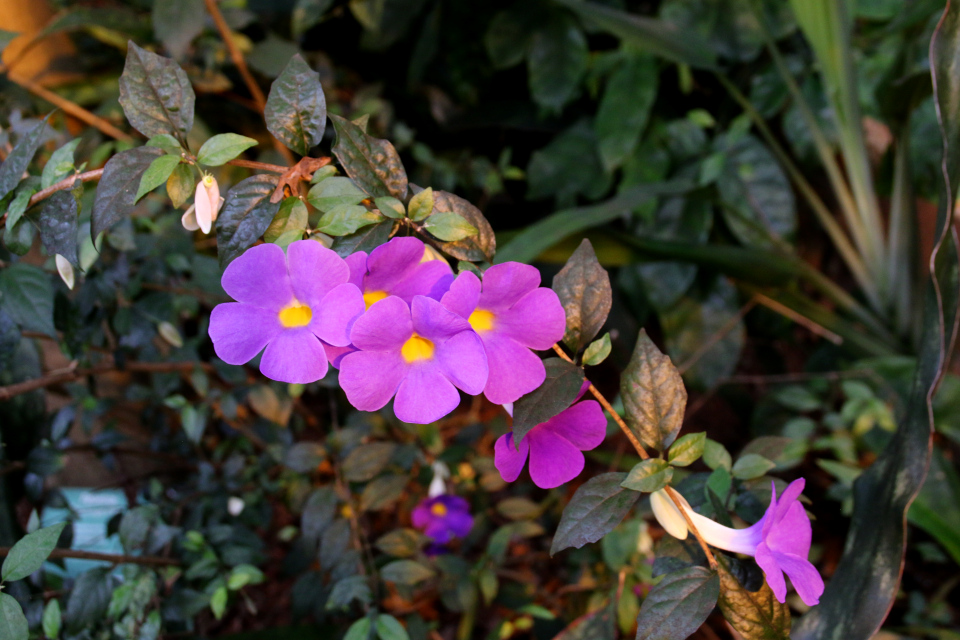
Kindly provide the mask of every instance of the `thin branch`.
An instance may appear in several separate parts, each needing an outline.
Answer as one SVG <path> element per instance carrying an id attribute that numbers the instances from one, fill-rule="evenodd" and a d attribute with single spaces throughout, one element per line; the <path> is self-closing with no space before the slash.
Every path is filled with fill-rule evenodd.
<path id="1" fill-rule="evenodd" d="M 68 558 L 104 561 L 114 564 L 136 564 L 148 566 L 180 566 L 181 562 L 175 559 L 152 556 L 133 556 L 57 548 L 53 550 L 48 557 L 52 559 L 61 559 Z M 0 557 L 5 557 L 10 553 L 11 547 L 0 547 Z"/>
<path id="2" fill-rule="evenodd" d="M 28 204 L 28 208 L 49 197 L 58 191 L 71 189 L 76 184 L 77 180 L 84 182 L 98 180 L 102 175 L 104 168 L 93 170 L 75 174 L 33 194 L 30 199 Z"/>
<path id="3" fill-rule="evenodd" d="M 227 162 L 226 164 L 234 166 L 266 171 L 283 174 L 289 171 L 290 167 L 259 162 L 240 159 L 235 159 Z"/>
<path id="4" fill-rule="evenodd" d="M 718 568 L 717 562 L 709 547 L 698 531 L 682 504 L 684 500 L 674 488 L 668 485 L 665 488 L 667 494 L 671 499 L 683 517 L 689 530 L 693 533 L 705 555 L 711 568 L 715 570 Z"/>
<path id="5" fill-rule="evenodd" d="M 774 300 L 763 294 L 756 294 L 756 298 L 759 303 L 795 322 L 806 328 L 813 333 L 829 340 L 835 344 L 840 345 L 843 343 L 843 338 L 839 335 L 797 312 L 783 304 Z"/>

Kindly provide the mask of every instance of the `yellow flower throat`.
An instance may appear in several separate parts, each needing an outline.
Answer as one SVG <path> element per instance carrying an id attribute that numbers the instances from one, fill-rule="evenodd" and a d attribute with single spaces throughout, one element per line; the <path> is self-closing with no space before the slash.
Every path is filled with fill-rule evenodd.
<path id="1" fill-rule="evenodd" d="M 477 309 L 469 316 L 468 321 L 471 326 L 476 332 L 481 333 L 493 329 L 495 317 L 493 313 L 487 310 L 481 309 Z"/>
<path id="2" fill-rule="evenodd" d="M 424 360 L 430 360 L 433 356 L 435 347 L 433 342 L 414 333 L 403 345 L 401 349 L 401 354 L 407 363 L 412 363 Z"/>
<path id="3" fill-rule="evenodd" d="M 444 517 L 447 513 L 447 509 L 445 505 L 439 502 L 432 505 L 430 510 L 432 514 L 439 517 Z"/>
<path id="4" fill-rule="evenodd" d="M 308 325 L 312 319 L 312 311 L 310 307 L 302 304 L 298 300 L 293 300 L 290 304 L 281 310 L 278 315 L 281 325 L 286 328 L 294 328 Z"/>
<path id="5" fill-rule="evenodd" d="M 366 309 L 368 309 L 374 304 L 379 301 L 384 299 L 390 295 L 384 291 L 368 291 L 363 294 L 363 297 L 365 304 Z"/>

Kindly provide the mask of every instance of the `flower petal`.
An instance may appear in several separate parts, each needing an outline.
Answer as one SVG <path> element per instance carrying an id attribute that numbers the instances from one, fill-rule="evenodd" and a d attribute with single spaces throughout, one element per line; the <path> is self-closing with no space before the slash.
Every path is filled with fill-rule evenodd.
<path id="1" fill-rule="evenodd" d="M 411 522 L 416 529 L 424 529 L 430 522 L 432 518 L 430 511 L 432 504 L 432 500 L 423 500 L 414 509 L 411 515 Z"/>
<path id="2" fill-rule="evenodd" d="M 195 217 L 198 224 L 203 233 L 207 234 L 211 231 L 214 212 L 214 210 L 202 179 L 196 184 L 194 203 L 195 207 Z"/>
<path id="3" fill-rule="evenodd" d="M 464 331 L 445 342 L 437 345 L 435 353 L 436 360 L 444 375 L 458 388 L 471 395 L 479 395 L 483 390 L 488 380 L 488 370 L 486 357 L 482 343 L 479 337 L 473 331 Z"/>
<path id="4" fill-rule="evenodd" d="M 606 434 L 607 421 L 598 402 L 591 400 L 574 404 L 546 422 L 540 428 L 554 433 L 564 438 L 581 451 L 591 450 L 600 445 L 605 438 Z"/>
<path id="5" fill-rule="evenodd" d="M 297 384 L 307 384 L 321 379 L 326 375 L 328 368 L 327 357 L 319 340 L 308 329 L 304 328 L 283 330 L 267 345 L 260 362 L 260 371 L 269 378 L 278 381 Z"/>
<path id="6" fill-rule="evenodd" d="M 462 332 L 472 330 L 467 320 L 443 307 L 439 301 L 421 295 L 414 297 L 410 307 L 413 329 L 417 334 L 427 338 L 436 343 L 443 342 Z"/>
<path id="7" fill-rule="evenodd" d="M 208 331 L 218 358 L 231 365 L 243 365 L 257 355 L 282 330 L 276 312 L 243 303 L 224 303 L 216 306 L 212 312 Z"/>
<path id="8" fill-rule="evenodd" d="M 417 265 L 408 271 L 400 281 L 390 287 L 389 293 L 410 302 L 418 295 L 429 296 L 439 281 L 444 277 L 452 274 L 450 267 L 445 261 L 432 260 Z"/>
<path id="9" fill-rule="evenodd" d="M 493 404 L 502 404 L 514 402 L 522 396 L 539 387 L 545 381 L 545 369 L 541 360 L 529 350 L 511 339 L 492 332 L 483 337 L 489 372 L 488 380 L 483 393 Z"/>
<path id="10" fill-rule="evenodd" d="M 819 599 L 824 590 L 824 582 L 816 568 L 805 558 L 796 556 L 792 554 L 783 554 L 773 551 L 774 555 L 779 566 L 782 570 L 788 576 L 801 599 L 806 605 L 811 606 L 819 604 Z"/>
<path id="11" fill-rule="evenodd" d="M 354 324 L 350 334 L 352 343 L 359 349 L 371 351 L 398 351 L 413 332 L 413 327 L 409 308 L 405 302 L 399 298 L 391 296 L 373 304 Z"/>
<path id="12" fill-rule="evenodd" d="M 530 475 L 536 485 L 541 488 L 548 489 L 557 487 L 577 477 L 583 470 L 585 463 L 584 457 L 580 450 L 565 439 L 548 430 L 536 428 L 524 438 L 530 440 Z"/>
<path id="13" fill-rule="evenodd" d="M 774 520 L 778 521 L 783 518 L 797 501 L 805 486 L 805 478 L 799 478 L 789 484 L 780 497 L 776 502 L 776 508 L 774 514 Z M 775 488 L 771 495 L 775 497 Z"/>
<path id="14" fill-rule="evenodd" d="M 766 527 L 763 538 L 768 547 L 773 551 L 794 554 L 801 557 L 807 557 L 811 546 L 812 530 L 810 521 L 801 503 L 795 501 L 790 506 L 786 513 L 780 520 L 770 527 Z"/>
<path id="15" fill-rule="evenodd" d="M 318 307 L 313 309 L 313 316 L 309 326 L 312 332 L 324 341 L 338 347 L 345 347 L 351 344 L 350 337 L 350 332 L 355 322 L 365 311 L 365 305 L 361 292 L 355 285 L 347 283 L 336 287 L 324 296 Z"/>
<path id="16" fill-rule="evenodd" d="M 323 345 L 329 364 L 336 369 L 340 369 L 340 363 L 345 355 L 358 351 L 353 345 L 342 347 L 333 346 L 328 343 L 324 343 Z"/>
<path id="17" fill-rule="evenodd" d="M 504 481 L 513 482 L 518 478 L 527 460 L 529 449 L 529 443 L 526 437 L 521 440 L 519 450 L 514 445 L 512 431 L 500 436 L 495 444 L 495 465 Z"/>
<path id="18" fill-rule="evenodd" d="M 481 285 L 480 279 L 473 273 L 469 271 L 464 271 L 458 275 L 448 290 L 441 299 L 443 306 L 464 318 L 469 318 L 477 306 L 480 297 Z"/>
<path id="19" fill-rule="evenodd" d="M 509 308 L 529 292 L 540 286 L 541 278 L 539 271 L 534 267 L 516 262 L 507 262 L 490 267 L 483 275 L 483 286 L 479 301 L 479 307 L 495 311 Z"/>
<path id="20" fill-rule="evenodd" d="M 295 297 L 301 302 L 307 304 L 316 311 L 316 307 L 330 291 L 348 281 L 350 274 L 349 266 L 336 253 L 314 240 L 299 240 L 290 244 L 287 253 L 291 283 Z"/>
<path id="21" fill-rule="evenodd" d="M 287 271 L 286 258 L 282 248 L 273 243 L 265 243 L 250 248 L 229 264 L 224 272 L 221 283 L 226 293 L 237 301 L 277 311 L 290 303 L 294 297 Z"/>
<path id="22" fill-rule="evenodd" d="M 497 315 L 496 330 L 504 335 L 512 338 L 521 344 L 532 349 L 541 350 L 549 349 L 564 336 L 566 324 L 565 312 L 556 293 L 549 288 L 538 288 L 526 294 L 513 306 Z"/>
<path id="23" fill-rule="evenodd" d="M 440 372 L 439 368 L 431 364 L 424 364 L 410 368 L 397 390 L 394 408 L 397 418 L 407 423 L 426 424 L 436 421 L 453 411 L 459 405 L 460 396 L 453 384 Z"/>
<path id="24" fill-rule="evenodd" d="M 357 286 L 363 293 L 364 289 L 364 279 L 366 274 L 367 264 L 367 253 L 362 251 L 357 251 L 344 259 L 350 271 L 349 282 Z"/>
<path id="25" fill-rule="evenodd" d="M 181 217 L 181 223 L 184 228 L 189 231 L 195 231 L 201 229 L 196 219 L 195 210 L 195 205 L 191 205 Z"/>
<path id="26" fill-rule="evenodd" d="M 395 287 L 419 264 L 424 252 L 424 243 L 418 239 L 413 237 L 396 237 L 374 249 L 367 258 L 367 275 L 364 283 L 367 291 L 386 291 L 392 293 Z"/>
<path id="27" fill-rule="evenodd" d="M 349 401 L 357 409 L 363 411 L 376 411 L 385 406 L 394 395 L 405 376 L 408 368 L 399 353 L 390 352 L 357 351 L 345 355 L 340 362 L 339 382 Z"/>
<path id="28" fill-rule="evenodd" d="M 784 577 L 781 569 L 777 561 L 774 556 L 765 544 L 761 543 L 758 547 L 755 556 L 755 560 L 764 573 L 766 581 L 772 590 L 778 602 L 784 603 L 786 595 L 786 586 Z"/>
<path id="29" fill-rule="evenodd" d="M 456 509 L 458 510 L 451 510 L 446 520 L 446 524 L 452 534 L 457 537 L 462 538 L 466 537 L 469 533 L 473 526 L 474 519 L 467 511 Z"/>

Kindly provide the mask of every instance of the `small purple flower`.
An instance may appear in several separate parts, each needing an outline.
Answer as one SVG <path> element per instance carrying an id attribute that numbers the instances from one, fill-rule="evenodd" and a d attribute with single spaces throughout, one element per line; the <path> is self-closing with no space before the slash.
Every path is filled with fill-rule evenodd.
<path id="1" fill-rule="evenodd" d="M 785 602 L 786 588 L 784 573 L 788 576 L 802 601 L 809 606 L 817 605 L 824 589 L 823 579 L 808 558 L 811 542 L 811 524 L 804 508 L 798 500 L 806 481 L 801 478 L 791 483 L 777 501 L 775 484 L 772 488 L 771 502 L 762 519 L 752 526 L 742 529 L 731 529 L 697 513 L 682 499 L 683 507 L 700 534 L 707 543 L 720 549 L 754 556 L 775 596 L 780 603 Z M 687 527 L 682 515 L 665 491 L 661 490 L 651 494 L 651 506 L 655 516 L 668 533 L 680 539 L 686 539 Z"/>
<path id="2" fill-rule="evenodd" d="M 607 422 L 599 403 L 593 400 L 575 403 L 546 422 L 539 424 L 529 431 L 520 442 L 519 449 L 515 446 L 512 432 L 502 435 L 495 444 L 495 465 L 506 483 L 518 479 L 529 454 L 531 478 L 538 487 L 548 489 L 557 487 L 573 479 L 581 473 L 586 463 L 582 451 L 591 450 L 600 445 L 605 438 Z M 586 382 L 576 400 L 578 401 L 590 384 Z"/>
<path id="3" fill-rule="evenodd" d="M 484 392 L 485 396 L 496 405 L 510 403 L 539 387 L 545 381 L 545 369 L 541 359 L 530 350 L 547 350 L 564 336 L 565 328 L 565 313 L 557 295 L 549 288 L 540 287 L 540 273 L 535 267 L 514 262 L 508 262 L 490 267 L 484 274 L 482 283 L 472 272 L 462 272 L 441 299 L 443 305 L 466 319 L 483 342 L 490 373 Z"/>
<path id="4" fill-rule="evenodd" d="M 397 237 L 376 248 L 368 255 L 361 250 L 347 257 L 346 261 L 350 269 L 350 281 L 361 290 L 367 308 L 388 296 L 397 296 L 410 305 L 415 295 L 424 295 L 438 299 L 454 279 L 449 264 L 443 260 L 424 260 L 426 246 L 419 239 L 412 237 Z"/>
<path id="5" fill-rule="evenodd" d="M 446 494 L 421 501 L 412 513 L 412 523 L 436 544 L 441 545 L 448 543 L 454 537 L 463 538 L 470 532 L 474 520 L 469 511 L 469 504 L 465 499 L 459 496 Z"/>
<path id="6" fill-rule="evenodd" d="M 342 258 L 312 239 L 290 243 L 286 255 L 278 245 L 268 243 L 252 247 L 230 264 L 223 273 L 222 287 L 236 302 L 217 305 L 211 315 L 209 331 L 217 356 L 229 364 L 244 364 L 261 352 L 260 370 L 267 378 L 290 383 L 309 383 L 323 378 L 328 368 L 328 357 L 324 345 L 346 346 L 350 343 L 349 332 L 355 319 L 364 312 L 364 304 L 359 288 L 348 283 L 349 269 Z"/>
<path id="7" fill-rule="evenodd" d="M 486 382 L 488 370 L 482 344 L 465 320 L 441 306 L 436 300 L 423 296 L 415 296 L 410 306 L 397 296 L 390 296 L 373 305 L 354 324 L 351 333 L 352 343 L 358 350 L 343 357 L 340 363 L 340 384 L 352 405 L 359 410 L 376 411 L 386 405 L 395 394 L 394 409 L 397 417 L 405 422 L 425 424 L 438 420 L 455 409 L 461 400 L 457 388 L 471 395 L 481 394 Z"/>

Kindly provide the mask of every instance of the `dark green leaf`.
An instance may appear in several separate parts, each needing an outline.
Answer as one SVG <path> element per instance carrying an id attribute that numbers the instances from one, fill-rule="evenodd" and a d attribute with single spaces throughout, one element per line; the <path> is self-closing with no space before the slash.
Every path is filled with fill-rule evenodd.
<path id="1" fill-rule="evenodd" d="M 558 274 L 554 277 L 552 287 L 559 297 L 566 315 L 565 344 L 576 354 L 596 336 L 605 323 L 612 304 L 612 290 L 608 273 L 600 264 L 589 240 L 584 239 Z"/>
<path id="2" fill-rule="evenodd" d="M 381 578 L 385 581 L 393 582 L 404 585 L 412 586 L 417 584 L 434 576 L 435 572 L 422 564 L 413 560 L 403 559 L 390 562 L 381 569 Z"/>
<path id="3" fill-rule="evenodd" d="M 684 467 L 690 465 L 703 455 L 706 443 L 706 436 L 705 432 L 698 432 L 685 435 L 677 440 L 669 449 L 668 462 L 674 466 Z"/>
<path id="4" fill-rule="evenodd" d="M 577 21 L 565 13 L 553 13 L 546 18 L 546 23 L 534 32 L 530 41 L 528 56 L 528 71 L 531 94 L 535 102 L 543 108 L 559 113 L 567 102 L 573 98 L 587 67 L 589 54 L 586 39 Z"/>
<path id="5" fill-rule="evenodd" d="M 667 575 L 654 587 L 643 601 L 638 618 L 637 640 L 681 640 L 693 634 L 705 621 L 716 605 L 720 589 L 720 580 L 716 572 L 699 566 L 694 566 Z"/>
<path id="6" fill-rule="evenodd" d="M 233 133 L 226 133 L 213 136 L 203 144 L 197 154 L 197 161 L 201 164 L 208 166 L 220 166 L 240 155 L 243 151 L 259 144 L 256 140 Z"/>
<path id="7" fill-rule="evenodd" d="M 955 469 L 939 449 L 934 449 L 933 464 L 921 491 L 909 509 L 909 519 L 912 524 L 921 528 L 935 538 L 956 562 L 960 563 L 960 479 Z"/>
<path id="8" fill-rule="evenodd" d="M 3 309 L 2 298 L 0 298 L 0 369 L 7 369 L 16 350 L 21 340 L 21 333 L 16 324 L 7 312 Z"/>
<path id="9" fill-rule="evenodd" d="M 576 620 L 559 634 L 553 640 L 595 640 L 616 638 L 616 623 L 615 607 L 612 602 L 599 609 Z"/>
<path id="10" fill-rule="evenodd" d="M 362 482 L 370 480 L 375 476 L 386 466 L 394 452 L 397 445 L 391 442 L 373 442 L 356 447 L 343 462 L 343 473 L 346 480 L 352 482 Z"/>
<path id="11" fill-rule="evenodd" d="M 598 151 L 598 142 L 594 128 L 588 119 L 582 118 L 553 138 L 547 146 L 534 152 L 527 167 L 528 192 L 526 197 L 531 200 L 552 196 L 559 202 L 572 202 L 575 197 L 582 194 L 591 199 L 599 198 L 607 191 L 611 182 L 611 175 L 604 170 Z"/>
<path id="12" fill-rule="evenodd" d="M 341 205 L 356 205 L 369 196 L 349 178 L 345 177 L 328 177 L 311 188 L 308 193 L 308 202 L 323 213 Z"/>
<path id="13" fill-rule="evenodd" d="M 278 212 L 263 235 L 265 241 L 280 244 L 279 239 L 288 232 L 298 232 L 302 235 L 308 224 L 308 213 L 306 205 L 297 197 L 289 197 L 282 201 Z M 299 239 L 298 235 L 295 239 Z"/>
<path id="14" fill-rule="evenodd" d="M 544 383 L 538 388 L 517 400 L 514 405 L 513 426 L 514 445 L 518 446 L 526 434 L 537 425 L 545 422 L 570 406 L 576 398 L 584 381 L 584 375 L 582 369 L 560 358 L 551 358 L 544 361 L 546 376 Z"/>
<path id="15" fill-rule="evenodd" d="M 134 200 L 135 203 L 148 193 L 168 181 L 174 170 L 180 163 L 180 157 L 177 155 L 164 155 L 153 160 L 141 177 L 137 191 Z"/>
<path id="16" fill-rule="evenodd" d="M 334 0 L 297 0 L 291 15 L 291 30 L 294 36 L 298 38 L 315 25 L 319 23 L 324 14 L 332 7 Z"/>
<path id="17" fill-rule="evenodd" d="M 40 332 L 50 336 L 56 336 L 53 320 L 53 305 L 54 291 L 48 275 L 37 267 L 22 263 L 15 263 L 0 271 L 0 302 L 6 312 L 22 329 Z"/>
<path id="18" fill-rule="evenodd" d="M 6 593 L 0 593 L 0 637 L 4 640 L 28 640 L 29 636 L 29 629 L 27 621 L 20 605 L 13 597 Z"/>
<path id="19" fill-rule="evenodd" d="M 6 226 L 16 225 L 22 218 L 28 207 L 30 199 L 37 191 L 36 185 L 32 184 L 33 181 L 25 180 L 16 191 L 16 195 L 11 201 L 7 208 L 7 213 Z"/>
<path id="20" fill-rule="evenodd" d="M 304 506 L 301 521 L 302 532 L 305 539 L 315 544 L 319 541 L 322 534 L 333 520 L 339 500 L 335 492 L 330 487 L 322 487 L 313 491 Z"/>
<path id="21" fill-rule="evenodd" d="M 661 489 L 670 483 L 673 477 L 673 468 L 669 466 L 667 462 L 659 458 L 651 458 L 642 461 L 633 467 L 621 484 L 622 487 L 636 491 L 650 493 Z"/>
<path id="22" fill-rule="evenodd" d="M 532 9 L 531 4 L 518 2 L 506 9 L 495 14 L 484 36 L 484 44 L 487 52 L 495 68 L 504 69 L 518 64 L 526 57 L 529 46 L 531 35 L 538 25 L 539 12 Z"/>
<path id="23" fill-rule="evenodd" d="M 126 63 L 119 82 L 120 97 L 119 101 L 129 122 L 136 129 L 150 138 L 167 132 L 182 142 L 193 127 L 195 95 L 185 72 L 173 61 L 144 50 L 131 41 L 128 44 Z"/>
<path id="24" fill-rule="evenodd" d="M 111 568 L 96 568 L 85 572 L 77 578 L 70 593 L 65 614 L 65 618 L 68 628 L 75 631 L 85 628 L 89 628 L 101 621 L 108 608 L 112 594 L 110 574 Z"/>
<path id="25" fill-rule="evenodd" d="M 250 247 L 267 229 L 279 210 L 280 203 L 271 203 L 270 199 L 277 185 L 277 176 L 265 175 L 256 175 L 241 181 L 228 192 L 216 222 L 217 240 L 220 264 L 224 267 Z"/>
<path id="26" fill-rule="evenodd" d="M 483 261 L 491 261 L 496 251 L 496 241 L 493 229 L 479 209 L 466 200 L 454 194 L 443 191 L 433 191 L 433 215 L 440 213 L 456 213 L 477 229 L 478 233 L 457 241 L 441 243 L 441 249 L 447 254 L 459 260 L 478 262 Z"/>
<path id="27" fill-rule="evenodd" d="M 0 572 L 0 580 L 7 582 L 19 580 L 29 576 L 39 569 L 55 547 L 66 524 L 65 522 L 40 529 L 21 538 L 10 550 L 3 562 Z"/>
<path id="28" fill-rule="evenodd" d="M 91 237 L 96 241 L 97 236 L 130 214 L 135 204 L 135 199 L 140 183 L 141 177 L 155 159 L 165 155 L 163 150 L 153 147 L 138 147 L 114 155 L 106 164 L 97 188 L 92 215 Z"/>
<path id="29" fill-rule="evenodd" d="M 75 268 L 79 268 L 78 240 L 78 219 L 80 211 L 80 204 L 71 191 L 62 190 L 57 192 L 42 202 L 37 219 L 41 240 L 46 251 L 52 255 L 59 254 L 69 261 Z"/>
<path id="30" fill-rule="evenodd" d="M 255 44 L 247 57 L 247 61 L 252 68 L 264 75 L 271 78 L 276 78 L 281 75 L 293 57 L 300 55 L 300 50 L 296 43 L 268 31 L 266 37 Z"/>
<path id="31" fill-rule="evenodd" d="M 409 636 L 406 630 L 398 620 L 394 616 L 387 614 L 381 614 L 377 617 L 375 628 L 380 640 L 409 640 Z"/>
<path id="32" fill-rule="evenodd" d="M 77 138 L 63 145 L 54 152 L 43 168 L 40 187 L 44 189 L 68 177 L 74 170 L 74 153 L 81 140 Z"/>
<path id="33" fill-rule="evenodd" d="M 632 431 L 648 446 L 662 451 L 667 449 L 674 440 L 682 424 L 687 398 L 687 393 L 680 375 L 668 356 L 660 352 L 647 335 L 645 330 L 641 330 L 633 355 L 621 378 L 621 394 L 626 413 L 626 420 Z"/>
<path id="34" fill-rule="evenodd" d="M 337 254 L 344 258 L 358 251 L 364 251 L 368 253 L 389 240 L 395 225 L 394 221 L 389 219 L 366 227 L 355 233 L 337 238 L 332 247 Z"/>
<path id="35" fill-rule="evenodd" d="M 418 530 L 406 528 L 392 531 L 382 536 L 376 541 L 375 546 L 384 553 L 400 558 L 410 557 L 415 555 L 420 549 L 423 543 L 423 536 Z"/>
<path id="36" fill-rule="evenodd" d="M 118 532 L 123 547 L 127 552 L 142 548 L 147 542 L 151 528 L 158 520 L 158 511 L 155 505 L 142 505 L 125 512 L 121 519 Z"/>
<path id="37" fill-rule="evenodd" d="M 360 510 L 365 511 L 372 511 L 384 509 L 395 503 L 403 494 L 406 488 L 406 476 L 398 475 L 384 475 L 373 480 L 364 487 L 360 497 Z"/>
<path id="38" fill-rule="evenodd" d="M 264 113 L 268 129 L 278 139 L 291 149 L 302 155 L 306 155 L 312 147 L 318 144 L 323 136 L 327 118 L 325 97 L 320 82 L 320 76 L 297 54 L 292 57 L 280 75 L 271 86 Z"/>
<path id="39" fill-rule="evenodd" d="M 357 601 L 364 605 L 370 604 L 372 597 L 372 592 L 365 576 L 357 575 L 344 578 L 335 583 L 326 603 L 326 610 L 347 609 L 353 601 Z"/>
<path id="40" fill-rule="evenodd" d="M 600 364 L 610 355 L 612 348 L 611 338 L 608 331 L 603 337 L 592 342 L 584 351 L 583 360 L 583 365 L 595 366 Z"/>
<path id="41" fill-rule="evenodd" d="M 317 226 L 318 231 L 334 236 L 341 236 L 351 234 L 364 227 L 385 220 L 384 216 L 375 211 L 371 211 L 361 205 L 348 205 L 344 204 L 333 207 L 322 216 Z"/>
<path id="42" fill-rule="evenodd" d="M 626 473 L 605 473 L 590 479 L 578 489 L 564 510 L 551 546 L 551 555 L 570 547 L 580 548 L 585 544 L 595 542 L 614 529 L 623 519 L 640 497 L 639 493 L 623 489 L 620 484 L 626 477 Z"/>
<path id="43" fill-rule="evenodd" d="M 747 480 L 761 477 L 768 471 L 772 469 L 777 465 L 759 454 L 749 453 L 740 457 L 732 466 L 731 473 L 736 479 Z"/>
<path id="44" fill-rule="evenodd" d="M 355 124 L 337 115 L 329 115 L 337 133 L 337 139 L 332 150 L 348 175 L 361 188 L 372 196 L 390 195 L 402 200 L 406 197 L 408 182 L 407 176 L 396 149 L 389 141 L 375 138 L 367 134 Z"/>
<path id="45" fill-rule="evenodd" d="M 790 640 L 791 616 L 787 605 L 777 602 L 771 589 L 764 581 L 759 591 L 753 592 L 747 591 L 728 570 L 725 559 L 719 557 L 719 575 L 720 585 L 719 608 L 732 627 L 746 640 Z"/>
<path id="46" fill-rule="evenodd" d="M 5 226 L 3 239 L 5 247 L 13 253 L 20 256 L 26 255 L 30 250 L 32 246 L 35 234 L 35 228 L 33 224 L 25 218 L 21 218 L 18 222 L 12 225 L 8 222 Z"/>
<path id="47" fill-rule="evenodd" d="M 0 166 L 0 200 L 5 197 L 17 187 L 41 143 L 46 127 L 48 116 L 42 122 L 35 126 L 28 132 L 21 136 L 14 148 Z"/>
<path id="48" fill-rule="evenodd" d="M 456 242 L 478 234 L 478 229 L 466 221 L 463 217 L 456 213 L 450 212 L 443 212 L 431 215 L 425 222 L 423 226 L 431 235 L 442 241 L 449 242 Z"/>
<path id="49" fill-rule="evenodd" d="M 648 120 L 650 110 L 657 95 L 658 85 L 658 67 L 655 61 L 647 56 L 631 55 L 616 69 L 609 79 L 599 106 L 594 126 L 598 140 L 599 154 L 607 171 L 611 171 L 621 166 L 634 153 Z"/>
<path id="50" fill-rule="evenodd" d="M 203 31 L 206 15 L 203 0 L 158 0 L 153 3 L 152 22 L 155 36 L 173 57 L 179 59 L 185 55 L 193 39 Z"/>
<path id="51" fill-rule="evenodd" d="M 326 450 L 319 442 L 299 442 L 288 449 L 285 454 L 283 460 L 284 465 L 296 472 L 303 473 L 309 473 L 314 471 L 323 461 L 326 457 Z"/>

